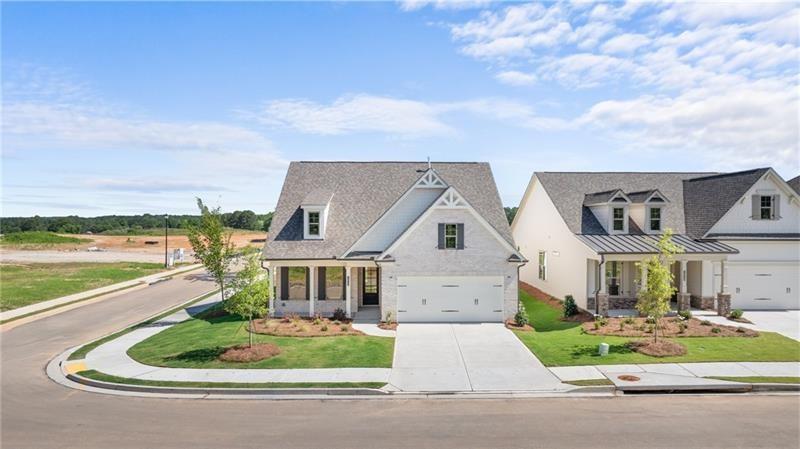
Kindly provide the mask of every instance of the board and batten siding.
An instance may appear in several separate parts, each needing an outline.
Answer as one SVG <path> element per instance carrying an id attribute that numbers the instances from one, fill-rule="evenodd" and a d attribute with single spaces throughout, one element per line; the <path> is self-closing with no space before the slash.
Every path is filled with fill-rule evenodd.
<path id="1" fill-rule="evenodd" d="M 707 233 L 712 234 L 723 234 L 730 233 L 734 234 L 747 233 L 798 233 L 800 229 L 800 207 L 797 200 L 790 202 L 790 195 L 779 187 L 777 183 L 768 176 L 759 180 L 743 195 L 743 199 L 736 202 L 733 206 Z M 752 219 L 752 195 L 780 195 L 780 220 L 770 220 Z"/>
<path id="2" fill-rule="evenodd" d="M 541 184 L 534 174 L 523 199 L 512 227 L 513 240 L 519 245 L 520 251 L 530 262 L 521 268 L 520 273 L 521 280 L 549 294 L 561 299 L 572 294 L 580 308 L 587 309 L 587 290 L 591 283 L 587 279 L 588 266 L 587 259 L 599 259 L 597 255 L 579 240 L 569 229 Z M 547 251 L 547 281 L 538 280 L 538 251 Z"/>

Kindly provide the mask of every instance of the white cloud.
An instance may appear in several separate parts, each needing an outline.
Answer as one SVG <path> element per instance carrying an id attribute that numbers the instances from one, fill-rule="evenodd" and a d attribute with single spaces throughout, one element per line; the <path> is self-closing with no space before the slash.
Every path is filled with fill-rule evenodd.
<path id="1" fill-rule="evenodd" d="M 400 9 L 404 11 L 414 11 L 422 9 L 427 6 L 431 6 L 435 9 L 442 10 L 456 10 L 478 8 L 485 6 L 492 2 L 489 0 L 400 0 Z"/>
<path id="2" fill-rule="evenodd" d="M 255 112 L 243 112 L 244 116 L 268 126 L 285 127 L 309 134 L 330 135 L 340 135 L 358 133 L 380 133 L 411 138 L 435 135 L 453 135 L 457 130 L 447 122 L 447 115 L 463 113 L 497 119 L 516 118 L 515 124 L 522 126 L 548 126 L 557 122 L 553 119 L 540 121 L 532 109 L 520 103 L 499 99 L 483 99 L 449 102 L 428 102 L 365 94 L 342 96 L 329 104 L 323 104 L 304 99 L 287 99 L 271 101 Z"/>
<path id="3" fill-rule="evenodd" d="M 624 34 L 618 35 L 606 41 L 601 47 L 601 51 L 605 53 L 618 54 L 627 54 L 635 52 L 639 48 L 649 43 L 650 39 L 645 35 L 633 33 L 628 33 Z"/>
<path id="4" fill-rule="evenodd" d="M 616 78 L 621 74 L 627 74 L 635 71 L 635 65 L 626 60 L 610 56 L 587 53 L 578 53 L 554 60 L 541 66 L 539 75 L 544 79 L 554 80 L 564 85 L 579 88 L 586 88 L 596 86 L 612 78 Z"/>
<path id="5" fill-rule="evenodd" d="M 148 193 L 179 192 L 195 192 L 193 193 L 216 191 L 224 191 L 229 189 L 210 184 L 200 182 L 184 181 L 160 178 L 146 177 L 138 177 L 134 178 L 99 178 L 86 180 L 82 184 L 86 187 L 97 190 Z"/>
<path id="6" fill-rule="evenodd" d="M 504 71 L 497 74 L 495 76 L 496 79 L 505 84 L 517 86 L 522 86 L 535 84 L 537 78 L 535 74 L 517 71 L 511 70 L 513 71 Z"/>

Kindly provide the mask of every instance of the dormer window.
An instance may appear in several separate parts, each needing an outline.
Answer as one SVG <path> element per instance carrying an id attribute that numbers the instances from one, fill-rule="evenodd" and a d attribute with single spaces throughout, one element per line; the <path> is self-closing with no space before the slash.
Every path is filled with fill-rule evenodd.
<path id="1" fill-rule="evenodd" d="M 760 218 L 763 220 L 768 220 L 774 218 L 773 209 L 773 196 L 763 196 L 763 194 L 760 198 Z"/>
<path id="2" fill-rule="evenodd" d="M 624 232 L 625 228 L 625 208 L 619 207 L 613 207 L 612 210 L 612 230 L 615 232 Z"/>
<path id="3" fill-rule="evenodd" d="M 752 196 L 752 208 L 753 206 L 752 217 L 755 220 L 778 220 L 781 218 L 780 213 L 780 195 L 771 195 L 757 194 Z"/>
<path id="4" fill-rule="evenodd" d="M 661 231 L 661 207 L 651 207 L 649 210 L 649 231 Z"/>
<path id="5" fill-rule="evenodd" d="M 310 236 L 314 236 L 318 237 L 320 234 L 320 212 L 308 212 L 308 233 Z"/>

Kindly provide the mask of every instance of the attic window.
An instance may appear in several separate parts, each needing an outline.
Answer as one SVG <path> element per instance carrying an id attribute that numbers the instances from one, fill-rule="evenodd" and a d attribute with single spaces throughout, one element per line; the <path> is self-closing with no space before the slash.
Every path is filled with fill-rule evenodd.
<path id="1" fill-rule="evenodd" d="M 308 234 L 314 236 L 320 236 L 320 212 L 308 212 Z"/>
<path id="2" fill-rule="evenodd" d="M 773 210 L 773 196 L 763 196 L 763 194 L 760 198 L 760 218 L 763 220 L 769 220 L 774 218 Z"/>
<path id="3" fill-rule="evenodd" d="M 624 223 L 625 213 L 624 208 L 613 208 L 613 219 L 612 228 L 614 231 L 618 231 L 623 232 L 625 227 L 624 228 Z"/>
<path id="4" fill-rule="evenodd" d="M 649 227 L 650 231 L 661 231 L 661 208 L 654 207 L 649 209 Z"/>

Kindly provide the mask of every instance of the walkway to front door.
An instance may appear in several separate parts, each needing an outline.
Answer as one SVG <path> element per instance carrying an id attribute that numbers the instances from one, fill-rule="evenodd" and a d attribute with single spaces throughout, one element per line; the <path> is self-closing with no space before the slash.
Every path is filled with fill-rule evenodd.
<path id="1" fill-rule="evenodd" d="M 390 377 L 390 385 L 404 391 L 549 391 L 567 389 L 514 335 L 500 323 L 458 324 L 404 323 L 397 327 L 394 362 Z"/>

